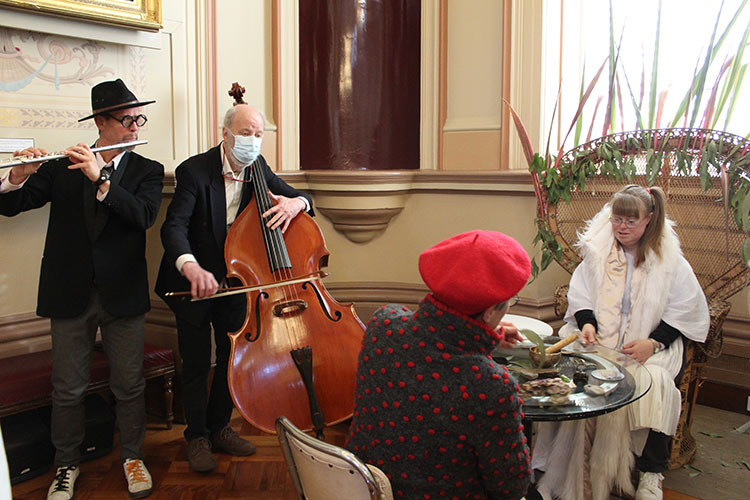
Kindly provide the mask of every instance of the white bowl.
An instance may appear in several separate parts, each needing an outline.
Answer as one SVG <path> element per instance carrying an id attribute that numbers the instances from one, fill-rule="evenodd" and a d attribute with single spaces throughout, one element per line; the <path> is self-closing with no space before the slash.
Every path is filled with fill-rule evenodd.
<path id="1" fill-rule="evenodd" d="M 607 382 L 616 382 L 621 380 L 625 377 L 621 372 L 611 369 L 598 369 L 590 372 L 588 379 L 588 383 L 594 385 L 600 385 Z"/>
<path id="2" fill-rule="evenodd" d="M 537 319 L 513 314 L 506 314 L 501 320 L 513 323 L 519 330 L 528 329 L 533 331 L 541 337 L 552 335 L 554 329 L 550 325 Z"/>

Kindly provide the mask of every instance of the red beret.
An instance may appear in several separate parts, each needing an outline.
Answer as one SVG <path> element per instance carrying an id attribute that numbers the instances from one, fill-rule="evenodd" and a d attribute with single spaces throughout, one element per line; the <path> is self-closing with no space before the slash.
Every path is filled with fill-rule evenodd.
<path id="1" fill-rule="evenodd" d="M 483 311 L 489 307 L 508 300 L 517 294 L 527 283 L 531 270 L 530 260 L 524 248 L 514 239 L 500 232 L 481 230 L 475 230 L 451 237 L 422 252 L 419 258 L 419 271 L 424 281 L 439 301 L 466 315 L 473 315 Z"/>

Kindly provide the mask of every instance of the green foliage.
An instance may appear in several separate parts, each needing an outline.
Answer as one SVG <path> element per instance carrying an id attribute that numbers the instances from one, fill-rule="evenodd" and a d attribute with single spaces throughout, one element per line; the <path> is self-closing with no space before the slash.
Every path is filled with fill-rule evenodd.
<path id="1" fill-rule="evenodd" d="M 529 167 L 532 176 L 537 178 L 546 195 L 546 207 L 571 202 L 571 193 L 585 191 L 587 179 L 599 176 L 615 179 L 618 184 L 634 183 L 636 173 L 636 166 L 633 159 L 634 153 L 643 154 L 645 161 L 645 176 L 649 186 L 654 185 L 661 174 L 665 159 L 668 154 L 671 162 L 671 175 L 698 175 L 702 189 L 707 190 L 713 187 L 715 181 L 726 178 L 726 183 L 721 183 L 726 200 L 725 207 L 733 217 L 738 227 L 750 235 L 750 153 L 745 145 L 737 145 L 730 149 L 725 146 L 725 136 L 713 134 L 706 130 L 685 131 L 680 129 L 642 130 L 626 134 L 617 134 L 601 138 L 568 153 L 562 158 L 551 158 L 546 161 L 538 154 L 534 155 Z M 540 246 L 540 254 L 532 259 L 532 281 L 554 260 L 561 261 L 563 257 L 563 248 L 551 231 L 541 209 L 540 216 L 534 220 L 538 230 L 532 244 Z M 750 266 L 750 237 L 742 247 L 742 259 Z M 681 147 L 665 149 L 676 140 L 680 141 Z"/>
<path id="2" fill-rule="evenodd" d="M 535 221 L 538 231 L 532 243 L 534 246 L 541 242 L 541 257 L 540 264 L 537 264 L 536 257 L 532 258 L 532 281 L 537 277 L 540 272 L 546 269 L 553 260 L 558 260 L 562 258 L 562 247 L 549 230 L 543 218 L 537 218 Z M 569 192 L 567 196 L 569 202 Z"/>
<path id="3" fill-rule="evenodd" d="M 743 260 L 748 267 L 750 267 L 750 238 L 749 238 L 747 239 L 746 239 L 742 247 L 741 253 L 742 257 Z"/>

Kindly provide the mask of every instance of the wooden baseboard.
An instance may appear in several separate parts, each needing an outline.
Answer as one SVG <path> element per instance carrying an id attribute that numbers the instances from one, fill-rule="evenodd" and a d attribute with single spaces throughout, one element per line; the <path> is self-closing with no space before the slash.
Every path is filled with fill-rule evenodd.
<path id="1" fill-rule="evenodd" d="M 740 387 L 710 381 L 706 381 L 702 383 L 698 392 L 697 403 L 704 405 L 743 414 L 747 414 L 747 402 L 750 395 L 750 388 Z"/>

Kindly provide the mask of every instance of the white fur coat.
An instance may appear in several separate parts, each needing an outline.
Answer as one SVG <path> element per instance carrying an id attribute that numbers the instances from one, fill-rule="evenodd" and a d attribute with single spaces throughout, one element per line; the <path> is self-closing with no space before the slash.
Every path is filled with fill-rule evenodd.
<path id="1" fill-rule="evenodd" d="M 587 421 L 573 421 L 551 424 L 540 423 L 531 466 L 546 472 L 538 488 L 545 498 L 556 496 L 563 500 L 578 500 L 582 498 L 586 460 L 590 463 L 590 483 L 594 500 L 607 499 L 613 486 L 633 495 L 630 473 L 634 462 L 633 451 L 640 455 L 648 429 L 652 428 L 670 435 L 674 434 L 679 416 L 680 394 L 672 381 L 681 368 L 683 349 L 682 339 L 678 339 L 666 350 L 651 356 L 645 364 L 652 378 L 637 380 L 638 385 L 651 383 L 651 388 L 645 396 L 625 409 Z M 629 321 L 624 321 L 625 329 L 610 347 L 616 348 L 630 341 L 647 338 L 662 320 L 680 331 L 686 337 L 699 342 L 705 340 L 709 325 L 709 315 L 705 297 L 691 267 L 682 255 L 678 239 L 671 221 L 666 222 L 662 236 L 660 257 L 650 250 L 638 270 L 640 278 L 634 276 L 630 290 L 631 308 Z M 610 206 L 606 205 L 589 223 L 579 238 L 578 244 L 584 259 L 572 276 L 568 294 L 569 306 L 561 336 L 577 329 L 574 313 L 585 308 L 598 312 L 598 292 L 602 285 L 607 259 L 615 241 L 610 220 Z"/>
<path id="2" fill-rule="evenodd" d="M 666 220 L 661 239 L 661 257 L 650 250 L 646 253 L 645 260 L 639 268 L 646 278 L 641 280 L 631 290 L 631 315 L 630 328 L 625 333 L 623 343 L 648 337 L 662 319 L 693 341 L 703 342 L 707 335 L 709 323 L 708 309 L 705 297 L 689 263 L 683 258 L 678 238 L 674 230 L 672 221 Z M 615 241 L 609 217 L 612 211 L 608 203 L 587 225 L 579 239 L 578 246 L 584 259 L 573 274 L 568 295 L 569 307 L 564 319 L 570 328 L 577 328 L 574 313 L 582 309 L 592 309 L 596 315 L 598 296 L 597 291 L 601 286 L 606 266 L 606 260 Z"/>

